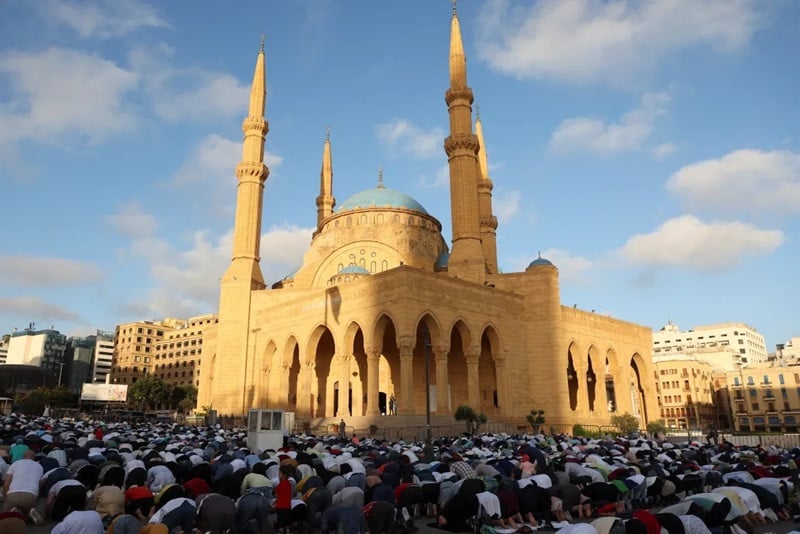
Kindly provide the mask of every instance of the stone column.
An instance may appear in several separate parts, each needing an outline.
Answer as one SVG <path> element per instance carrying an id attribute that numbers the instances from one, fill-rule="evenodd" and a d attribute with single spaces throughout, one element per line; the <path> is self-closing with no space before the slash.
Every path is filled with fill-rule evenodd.
<path id="1" fill-rule="evenodd" d="M 480 395 L 479 378 L 479 370 L 480 348 L 471 348 L 465 355 L 467 371 L 467 382 L 468 402 L 470 406 L 478 412 L 482 411 Z"/>
<path id="2" fill-rule="evenodd" d="M 367 411 L 366 415 L 371 416 L 375 416 L 379 415 L 379 362 L 381 351 L 380 347 L 371 347 L 366 350 L 367 356 Z"/>
<path id="3" fill-rule="evenodd" d="M 339 385 L 338 394 L 338 406 L 337 417 L 349 416 L 350 414 L 348 407 L 350 384 L 350 360 L 351 356 L 348 354 L 340 354 L 335 357 L 338 372 L 337 373 Z"/>
<path id="4" fill-rule="evenodd" d="M 433 348 L 434 352 L 436 379 L 436 396 L 437 400 L 436 413 L 439 414 L 448 415 L 450 411 L 449 406 L 449 390 L 448 367 L 448 361 L 449 347 L 442 345 Z"/>
<path id="5" fill-rule="evenodd" d="M 414 394 L 413 371 L 413 361 L 414 339 L 409 336 L 400 338 L 397 342 L 400 359 L 400 397 L 398 400 L 398 414 L 414 414 Z"/>
<path id="6" fill-rule="evenodd" d="M 302 417 L 312 417 L 312 412 L 311 394 L 312 392 L 311 383 L 315 374 L 315 362 L 311 361 L 306 361 L 301 370 L 299 379 L 300 383 L 298 390 L 297 408 Z"/>
<path id="7" fill-rule="evenodd" d="M 497 393 L 500 415 L 506 415 L 509 413 L 509 393 L 507 385 L 507 381 L 505 359 L 503 355 L 493 355 L 493 360 L 495 367 L 495 371 L 497 383 Z"/>

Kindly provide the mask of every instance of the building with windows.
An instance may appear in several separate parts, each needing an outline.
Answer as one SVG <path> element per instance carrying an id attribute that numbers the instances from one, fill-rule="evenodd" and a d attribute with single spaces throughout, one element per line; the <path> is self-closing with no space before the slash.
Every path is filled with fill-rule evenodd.
<path id="1" fill-rule="evenodd" d="M 520 272 L 501 272 L 498 266 L 497 221 L 492 205 L 492 186 L 481 120 L 473 121 L 473 93 L 467 82 L 467 69 L 458 15 L 454 12 L 450 20 L 449 86 L 445 97 L 450 127 L 441 160 L 449 165 L 451 241 L 444 240 L 441 222 L 410 195 L 387 187 L 379 173 L 377 186 L 357 192 L 338 205 L 334 197 L 331 138 L 324 139 L 318 197 L 307 206 L 316 212 L 316 228 L 299 269 L 279 281 L 263 280 L 260 241 L 265 182 L 270 171 L 263 162 L 268 125 L 265 116 L 265 55 L 263 49 L 257 56 L 247 115 L 243 122 L 243 157 L 235 171 L 237 179 L 232 259 L 220 281 L 219 319 L 213 347 L 205 340 L 197 405 L 212 405 L 220 415 L 243 416 L 249 409 L 268 406 L 296 412 L 298 419 L 348 417 L 350 424 L 365 428 L 386 410 L 386 398 L 396 397 L 398 413 L 412 425 L 429 411 L 449 418 L 456 406 L 467 404 L 495 420 L 525 424 L 524 416 L 533 408 L 545 410 L 549 424 L 609 425 L 614 410 L 636 415 L 643 426 L 657 414 L 652 365 L 652 331 L 646 327 L 561 304 L 557 266 L 539 256 Z M 307 190 L 311 181 L 296 177 L 298 191 Z"/>
<path id="2" fill-rule="evenodd" d="M 787 365 L 800 364 L 800 337 L 793 337 L 785 343 L 776 345 L 776 353 L 775 351 L 776 358 L 779 364 Z"/>
<path id="3" fill-rule="evenodd" d="M 733 415 L 733 427 L 738 431 L 755 431 L 798 432 L 800 417 L 800 366 L 781 366 L 759 365 L 726 372 L 715 376 L 715 382 L 719 383 L 720 388 L 725 388 L 728 398 L 725 404 L 729 404 Z"/>
<path id="4" fill-rule="evenodd" d="M 30 329 L 14 332 L 10 335 L 6 360 L 6 365 L 19 365 L 39 367 L 44 370 L 47 384 L 52 385 L 57 385 L 65 363 L 64 359 L 67 342 L 66 336 L 55 330 L 50 329 L 40 330 L 34 330 L 32 324 Z"/>
<path id="5" fill-rule="evenodd" d="M 66 364 L 64 373 L 66 377 L 63 382 L 70 390 L 73 394 L 80 394 L 82 387 L 82 383 L 92 382 L 92 371 L 94 364 L 96 340 L 94 335 L 86 337 L 72 337 L 68 339 L 67 347 L 65 353 Z"/>
<path id="6" fill-rule="evenodd" d="M 10 342 L 10 335 L 7 334 L 0 337 L 0 365 L 7 364 L 8 347 Z"/>
<path id="7" fill-rule="evenodd" d="M 156 343 L 150 374 L 174 385 L 191 385 L 198 388 L 200 381 L 201 360 L 203 355 L 203 340 L 209 330 L 215 328 L 218 320 L 216 315 L 209 314 L 190 318 L 183 323 L 165 331 L 162 339 Z"/>
<path id="8" fill-rule="evenodd" d="M 115 344 L 115 333 L 98 330 L 95 337 L 94 357 L 91 382 L 96 383 L 106 383 L 112 368 Z"/>
<path id="9" fill-rule="evenodd" d="M 217 315 L 209 314 L 186 319 L 168 318 L 158 321 L 148 321 L 123 324 L 116 327 L 116 342 L 110 382 L 131 385 L 144 376 L 154 376 L 174 385 L 191 385 L 195 387 L 199 386 L 200 363 L 203 353 L 203 338 L 217 325 Z"/>
<path id="10" fill-rule="evenodd" d="M 111 383 L 126 384 L 130 385 L 147 375 L 154 361 L 155 347 L 162 339 L 166 331 L 170 330 L 181 321 L 174 319 L 165 319 L 161 321 L 143 321 L 121 324 L 116 327 L 112 361 L 109 379 Z"/>
<path id="11" fill-rule="evenodd" d="M 715 390 L 712 377 L 713 369 L 709 363 L 697 358 L 674 355 L 654 359 L 654 377 L 656 381 L 657 402 L 660 412 L 660 416 L 666 423 L 668 428 L 706 428 L 710 425 L 718 425 L 718 414 L 715 408 Z"/>
<path id="12" fill-rule="evenodd" d="M 662 356 L 676 355 L 695 356 L 711 363 L 714 368 L 721 371 L 733 370 L 739 367 L 767 362 L 768 354 L 764 337 L 754 329 L 746 324 L 733 322 L 699 326 L 684 332 L 670 320 L 669 323 L 657 331 L 653 331 L 653 357 L 657 359 Z"/>

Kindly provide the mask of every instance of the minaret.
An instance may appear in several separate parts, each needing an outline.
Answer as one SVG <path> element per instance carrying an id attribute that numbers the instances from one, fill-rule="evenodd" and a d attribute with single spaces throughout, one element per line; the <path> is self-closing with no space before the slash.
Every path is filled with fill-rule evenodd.
<path id="1" fill-rule="evenodd" d="M 445 95 L 450 121 L 450 135 L 445 140 L 444 146 L 449 161 L 452 232 L 452 248 L 448 263 L 448 274 L 479 283 L 485 282 L 486 264 L 481 243 L 478 198 L 478 181 L 479 177 L 478 154 L 480 148 L 478 140 L 472 131 L 471 105 L 473 101 L 473 92 L 467 85 L 466 64 L 459 22 L 456 9 L 456 0 L 453 0 L 453 13 L 451 23 L 450 56 L 449 60 L 450 86 Z"/>
<path id="2" fill-rule="evenodd" d="M 235 221 L 233 232 L 233 255 L 230 263 L 220 282 L 219 322 L 217 329 L 217 348 L 211 396 L 214 408 L 222 415 L 243 415 L 251 406 L 255 393 L 250 385 L 257 382 L 246 374 L 252 371 L 251 305 L 253 291 L 265 289 L 265 285 L 260 266 L 260 245 L 264 184 L 270 172 L 264 163 L 264 147 L 268 126 L 264 116 L 266 93 L 265 56 L 262 36 L 261 48 L 257 58 L 251 90 L 248 115 L 241 124 L 244 135 L 242 159 L 235 171 L 238 182 Z"/>
<path id="3" fill-rule="evenodd" d="M 492 202 L 492 195 L 493 185 L 488 172 L 488 159 L 486 146 L 483 135 L 482 125 L 479 112 L 476 105 L 476 117 L 475 130 L 481 150 L 478 155 L 480 174 L 478 184 L 478 197 L 480 216 L 480 235 L 488 274 L 494 274 L 498 273 L 497 256 L 496 233 L 498 222 L 493 213 Z"/>
<path id="4" fill-rule="evenodd" d="M 316 200 L 317 212 L 317 232 L 321 231 L 323 221 L 330 216 L 335 205 L 335 199 L 333 196 L 333 178 L 330 135 L 330 127 L 326 132 L 326 139 L 324 145 L 321 171 L 320 178 L 320 193 Z"/>

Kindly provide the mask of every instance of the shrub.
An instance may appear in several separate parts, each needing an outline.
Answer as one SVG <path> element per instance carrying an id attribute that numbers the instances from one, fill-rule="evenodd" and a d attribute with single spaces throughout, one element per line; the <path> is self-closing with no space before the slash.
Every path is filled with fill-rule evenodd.
<path id="1" fill-rule="evenodd" d="M 647 423 L 646 428 L 647 432 L 652 436 L 656 436 L 658 434 L 665 434 L 667 429 L 666 422 L 662 419 L 658 419 Z"/>
<path id="2" fill-rule="evenodd" d="M 611 424 L 617 428 L 621 434 L 628 435 L 639 430 L 640 426 L 639 419 L 627 412 L 626 413 L 615 415 L 611 417 Z"/>
<path id="3" fill-rule="evenodd" d="M 479 418 L 478 414 L 471 406 L 465 405 L 461 405 L 456 408 L 453 418 L 457 421 L 464 422 L 468 432 L 472 432 L 473 427 L 477 422 Z"/>
<path id="4" fill-rule="evenodd" d="M 540 428 L 546 421 L 546 416 L 544 410 L 540 410 L 532 409 L 526 417 L 527 422 L 531 425 L 534 433 L 538 433 Z"/>

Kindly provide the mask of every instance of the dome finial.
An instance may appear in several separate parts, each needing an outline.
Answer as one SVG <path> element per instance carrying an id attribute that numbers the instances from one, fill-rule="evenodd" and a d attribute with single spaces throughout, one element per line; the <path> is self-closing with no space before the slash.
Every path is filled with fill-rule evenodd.
<path id="1" fill-rule="evenodd" d="M 378 184 L 377 188 L 380 189 L 384 189 L 385 187 L 383 179 L 383 172 L 382 168 L 378 168 Z"/>
<path id="2" fill-rule="evenodd" d="M 538 251 L 538 258 L 541 259 L 541 251 Z"/>

